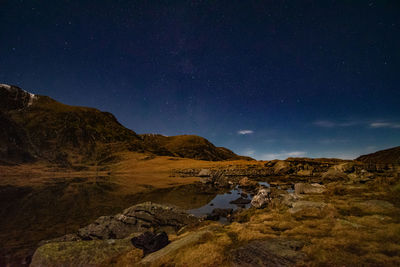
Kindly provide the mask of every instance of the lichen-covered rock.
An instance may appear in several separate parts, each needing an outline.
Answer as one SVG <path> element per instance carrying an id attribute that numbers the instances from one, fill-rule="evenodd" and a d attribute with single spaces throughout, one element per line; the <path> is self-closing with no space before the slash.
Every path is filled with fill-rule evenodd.
<path id="1" fill-rule="evenodd" d="M 256 196 L 254 196 L 251 202 L 251 205 L 256 208 L 262 208 L 266 206 L 271 200 L 270 195 L 270 189 L 268 188 L 264 188 L 259 190 Z"/>

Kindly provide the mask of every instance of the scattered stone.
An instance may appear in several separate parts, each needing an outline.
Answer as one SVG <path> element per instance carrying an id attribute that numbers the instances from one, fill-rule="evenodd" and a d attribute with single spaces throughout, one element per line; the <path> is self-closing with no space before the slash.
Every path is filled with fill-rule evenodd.
<path id="1" fill-rule="evenodd" d="M 271 200 L 270 195 L 271 190 L 268 188 L 263 188 L 258 191 L 257 195 L 255 195 L 251 201 L 251 205 L 254 207 L 258 208 L 262 208 L 266 206 Z"/>
<path id="2" fill-rule="evenodd" d="M 144 255 L 146 255 L 159 250 L 166 246 L 170 243 L 168 236 L 165 232 L 163 232 L 156 234 L 148 231 L 137 237 L 132 237 L 131 242 L 135 247 L 143 250 Z"/>
<path id="3" fill-rule="evenodd" d="M 239 195 L 241 195 L 241 197 L 246 198 L 248 198 L 248 194 L 243 192 Z"/>

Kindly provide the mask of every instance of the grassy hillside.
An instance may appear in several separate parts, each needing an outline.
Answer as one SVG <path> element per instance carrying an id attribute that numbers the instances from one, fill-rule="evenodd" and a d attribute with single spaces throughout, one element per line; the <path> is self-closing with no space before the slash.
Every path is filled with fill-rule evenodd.
<path id="1" fill-rule="evenodd" d="M 378 151 L 374 153 L 360 156 L 355 160 L 361 161 L 366 163 L 381 164 L 400 164 L 400 146 L 396 147 L 384 150 Z"/>
<path id="2" fill-rule="evenodd" d="M 214 161 L 239 159 L 241 158 L 228 149 L 216 147 L 204 138 L 191 135 L 168 137 L 157 135 L 138 135 L 133 131 L 121 125 L 111 113 L 103 112 L 93 108 L 72 106 L 63 104 L 46 96 L 34 95 L 14 86 L 0 85 L 1 104 L 0 125 L 8 129 L 0 135 L 0 162 L 17 163 L 35 159 L 40 159 L 66 166 L 70 166 L 74 164 L 97 164 L 117 159 L 112 155 L 118 152 L 124 151 L 147 152 L 157 155 L 182 157 Z"/>

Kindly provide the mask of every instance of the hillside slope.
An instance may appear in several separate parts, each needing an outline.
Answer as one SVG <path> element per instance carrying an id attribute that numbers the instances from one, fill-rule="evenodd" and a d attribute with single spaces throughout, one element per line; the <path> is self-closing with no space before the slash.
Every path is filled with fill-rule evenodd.
<path id="1" fill-rule="evenodd" d="M 400 146 L 399 146 L 397 147 L 396 147 L 379 151 L 369 154 L 360 156 L 355 160 L 360 161 L 367 163 L 380 164 L 400 164 Z"/>
<path id="2" fill-rule="evenodd" d="M 122 126 L 111 113 L 103 112 L 93 108 L 72 106 L 63 104 L 46 96 L 35 95 L 25 91 L 18 87 L 0 84 L 0 126 L 5 129 L 0 135 L 0 162 L 7 163 L 17 163 L 41 159 L 63 165 L 97 161 L 103 161 L 111 157 L 115 152 L 124 151 L 149 152 L 154 154 L 216 161 L 221 160 L 239 159 L 241 158 L 226 148 L 218 148 L 205 139 L 197 136 L 187 136 L 165 137 L 158 135 L 138 135 L 133 131 Z"/>
<path id="3" fill-rule="evenodd" d="M 158 155 L 163 155 L 196 159 L 214 161 L 224 160 L 231 159 L 229 160 L 242 159 L 250 159 L 250 158 L 237 155 L 230 150 L 222 147 L 216 147 L 206 139 L 198 136 L 192 135 L 166 136 L 154 134 L 145 134 L 141 136 L 148 151 Z"/>

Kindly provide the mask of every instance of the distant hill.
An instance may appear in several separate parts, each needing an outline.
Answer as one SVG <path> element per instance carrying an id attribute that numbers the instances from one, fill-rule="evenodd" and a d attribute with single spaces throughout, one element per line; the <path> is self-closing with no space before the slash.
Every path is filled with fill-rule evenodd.
<path id="1" fill-rule="evenodd" d="M 115 152 L 127 150 L 141 152 L 149 152 L 154 154 L 216 161 L 242 158 L 228 149 L 216 147 L 204 138 L 186 135 L 182 136 L 166 137 L 159 135 L 139 135 L 121 125 L 111 113 L 103 112 L 93 108 L 72 106 L 63 104 L 47 96 L 35 95 L 25 91 L 15 86 L 0 84 L 0 126 L 3 130 L 0 134 L 0 163 L 17 163 L 43 159 L 55 163 L 68 164 L 72 162 L 101 161 L 109 157 Z"/>
<path id="2" fill-rule="evenodd" d="M 400 164 L 400 146 L 399 146 L 397 147 L 396 147 L 384 150 L 378 151 L 374 153 L 369 154 L 360 156 L 355 160 L 367 163 L 380 164 Z"/>
<path id="3" fill-rule="evenodd" d="M 145 134 L 141 136 L 147 150 L 155 154 L 197 159 L 215 161 L 230 159 L 252 159 L 247 157 L 239 156 L 234 153 L 230 150 L 222 147 L 216 147 L 206 139 L 195 135 L 182 135 L 169 137 L 155 134 Z"/>

